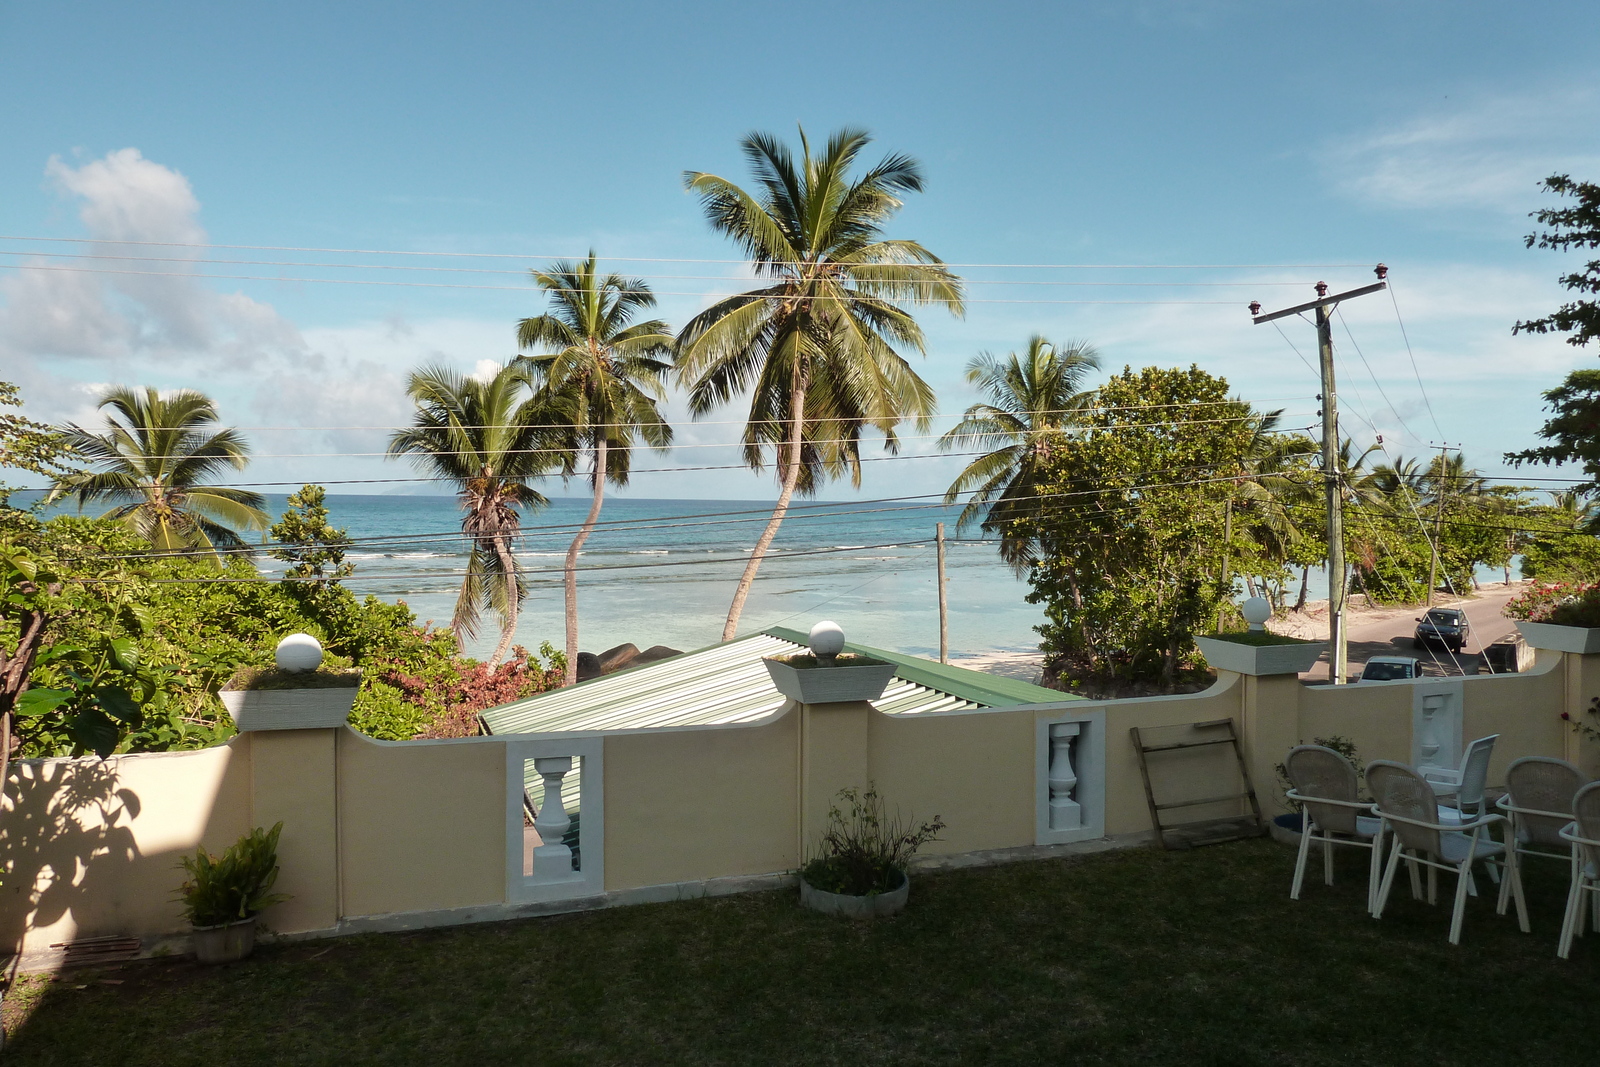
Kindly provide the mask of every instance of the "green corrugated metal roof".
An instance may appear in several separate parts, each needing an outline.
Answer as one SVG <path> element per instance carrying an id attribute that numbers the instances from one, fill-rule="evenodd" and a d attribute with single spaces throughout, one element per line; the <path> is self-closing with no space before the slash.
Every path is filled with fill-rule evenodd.
<path id="1" fill-rule="evenodd" d="M 957 696 L 984 707 L 1000 707 L 1075 699 L 1079 697 L 1020 681 L 850 642 L 846 642 L 846 650 L 895 663 L 897 677 Z M 805 646 L 809 639 L 807 634 L 781 627 L 773 627 L 763 632 Z"/>
<path id="2" fill-rule="evenodd" d="M 492 734 L 522 734 L 728 724 L 756 721 L 780 711 L 786 700 L 773 686 L 761 659 L 806 650 L 807 634 L 776 627 L 764 632 L 697 650 L 482 711 L 481 717 Z M 873 706 L 889 715 L 1008 706 L 1074 698 L 1056 691 L 848 642 L 845 651 L 874 657 L 896 664 L 896 676 Z M 563 799 L 569 811 L 577 810 L 580 775 L 572 774 L 563 784 Z M 530 764 L 525 773 L 527 789 L 535 806 L 542 804 L 542 783 Z"/>
<path id="3" fill-rule="evenodd" d="M 778 712 L 786 700 L 772 685 L 761 659 L 805 650 L 804 643 L 774 631 L 737 639 L 486 710 L 480 714 L 492 734 L 512 734 L 653 728 L 694 725 L 719 725 L 755 721 Z M 952 684 L 929 684 L 920 677 L 904 677 L 897 657 L 897 675 L 874 706 L 889 714 L 910 714 L 1020 703 L 1019 699 L 973 698 L 979 687 L 969 684 L 956 693 Z"/>

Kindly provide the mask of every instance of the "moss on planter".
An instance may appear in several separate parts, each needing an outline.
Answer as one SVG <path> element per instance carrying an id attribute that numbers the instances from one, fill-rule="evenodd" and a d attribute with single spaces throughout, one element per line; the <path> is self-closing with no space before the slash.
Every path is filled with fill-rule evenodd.
<path id="1" fill-rule="evenodd" d="M 841 667 L 882 666 L 889 665 L 886 661 L 862 655 L 848 654 L 838 655 L 831 664 L 821 664 L 815 655 L 807 653 L 775 658 L 779 661 L 797 669 L 807 669 L 821 667 Z"/>
<path id="2" fill-rule="evenodd" d="M 321 667 L 313 671 L 292 672 L 274 668 L 260 668 L 242 667 L 235 673 L 223 689 L 231 691 L 260 691 L 306 689 L 357 688 L 361 684 L 362 672 L 355 668 Z"/>
<path id="3" fill-rule="evenodd" d="M 1295 638 L 1266 631 L 1243 631 L 1200 635 L 1213 639 L 1251 646 L 1299 645 L 1320 644 L 1326 643 Z"/>

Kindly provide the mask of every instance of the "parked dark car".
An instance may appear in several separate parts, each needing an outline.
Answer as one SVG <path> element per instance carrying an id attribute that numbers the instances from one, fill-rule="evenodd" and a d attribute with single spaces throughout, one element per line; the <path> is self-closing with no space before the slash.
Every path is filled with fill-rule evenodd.
<path id="1" fill-rule="evenodd" d="M 1464 612 L 1458 609 L 1436 608 L 1428 611 L 1418 619 L 1414 635 L 1418 647 L 1426 647 L 1431 644 L 1441 645 L 1452 651 L 1461 652 L 1470 637 L 1470 624 Z"/>
<path id="2" fill-rule="evenodd" d="M 1373 656 L 1366 662 L 1358 681 L 1385 681 L 1412 679 L 1421 676 L 1421 662 L 1414 657 L 1384 656 Z"/>

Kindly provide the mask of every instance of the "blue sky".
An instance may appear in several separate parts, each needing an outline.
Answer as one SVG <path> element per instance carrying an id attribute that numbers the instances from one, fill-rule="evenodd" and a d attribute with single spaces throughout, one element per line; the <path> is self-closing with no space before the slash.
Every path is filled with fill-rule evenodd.
<path id="1" fill-rule="evenodd" d="M 971 402 L 960 373 L 973 353 L 1020 348 L 1031 333 L 1093 341 L 1109 366 L 1198 363 L 1302 426 L 1313 421 L 1315 378 L 1280 334 L 1248 322 L 1249 299 L 1274 308 L 1310 298 L 1312 281 L 1358 286 L 1386 261 L 1428 398 L 1425 402 L 1387 295 L 1350 303 L 1338 336 L 1347 431 L 1364 443 L 1381 431 L 1392 452 L 1414 455 L 1442 437 L 1496 473 L 1501 452 L 1529 445 L 1541 420 L 1538 392 L 1596 356 L 1549 338 L 1511 337 L 1510 324 L 1560 303 L 1556 276 L 1579 258 L 1523 249 L 1545 174 L 1600 177 L 1600 32 L 1591 5 L 1553 3 L 691 4 L 9 4 L 0 10 L 0 208 L 4 236 L 96 239 L 97 245 L 0 240 L 0 374 L 19 382 L 35 417 L 91 420 L 94 389 L 112 382 L 206 389 L 259 452 L 248 480 L 403 478 L 409 470 L 373 457 L 306 454 L 381 452 L 383 431 L 321 428 L 390 425 L 405 419 L 404 374 L 422 360 L 445 359 L 467 369 L 512 356 L 514 321 L 543 308 L 518 271 L 593 249 L 662 292 L 661 314 L 675 325 L 740 282 L 736 251 L 709 231 L 679 178 L 685 168 L 746 177 L 736 144 L 745 132 L 866 126 L 879 149 L 916 155 L 929 181 L 890 228 L 962 267 L 973 300 L 964 319 L 922 311 L 930 352 L 919 364 L 949 415 Z M 638 476 L 636 496 L 770 497 L 771 476 L 705 470 Z M 731 406 L 703 425 L 680 425 L 682 448 L 641 468 L 728 464 L 740 409 Z M 879 496 L 943 489 L 959 462 L 948 457 L 869 464 L 862 493 Z M 504 260 L 111 246 L 116 240 L 496 254 Z M 264 260 L 308 266 L 42 258 L 44 252 Z M 494 286 L 476 289 L 262 280 L 280 277 Z M 1289 321 L 1284 333 L 1309 358 L 1315 347 L 1310 326 Z M 38 270 L 39 265 L 166 271 L 163 275 Z M 375 271 L 371 263 L 509 272 Z M 1159 265 L 1162 269 L 1050 268 L 1047 264 Z"/>

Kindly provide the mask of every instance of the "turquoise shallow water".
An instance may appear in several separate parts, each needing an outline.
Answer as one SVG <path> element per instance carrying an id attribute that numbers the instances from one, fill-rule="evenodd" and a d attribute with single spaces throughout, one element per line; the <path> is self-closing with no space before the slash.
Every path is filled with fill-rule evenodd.
<path id="1" fill-rule="evenodd" d="M 741 633 L 779 624 L 806 630 L 817 619 L 834 619 L 851 639 L 897 651 L 936 656 L 938 634 L 934 524 L 943 520 L 954 539 L 956 510 L 916 502 L 800 504 L 791 510 L 753 588 L 742 619 Z M 649 500 L 607 499 L 599 527 L 583 549 L 579 582 L 581 647 L 596 652 L 624 642 L 692 649 L 718 641 L 736 581 L 771 509 L 761 501 Z M 358 569 L 348 585 L 356 591 L 407 602 L 421 619 L 447 625 L 467 557 L 453 497 L 329 495 L 330 520 L 359 542 L 347 557 Z M 1023 600 L 1029 588 L 999 561 L 995 545 L 953 542 L 947 551 L 951 652 L 1035 649 L 1042 612 Z M 545 508 L 525 513 L 516 552 L 528 572 L 529 590 L 517 631 L 518 642 L 535 649 L 545 639 L 559 648 L 564 642 L 561 563 L 574 531 L 588 510 L 588 500 L 558 498 Z M 469 649 L 484 652 L 495 638 L 490 622 Z M 284 565 L 261 555 L 256 564 L 265 574 L 280 573 Z M 286 508 L 284 495 L 268 495 L 267 510 L 275 516 Z"/>
<path id="2" fill-rule="evenodd" d="M 915 654 L 937 654 L 938 630 L 934 530 L 942 519 L 953 538 L 955 511 L 911 503 L 802 505 L 788 516 L 751 592 L 741 623 L 741 633 L 779 624 L 805 629 L 820 618 L 832 618 L 856 641 Z M 627 641 L 690 649 L 718 641 L 734 586 L 770 510 L 759 502 L 619 499 L 607 500 L 599 527 L 583 548 L 579 586 L 581 646 L 596 652 Z M 351 588 L 409 602 L 421 618 L 447 623 L 466 558 L 456 503 L 451 497 L 330 496 L 330 518 L 363 542 L 349 556 L 358 568 Z M 1000 563 L 993 544 L 954 543 L 948 553 L 951 650 L 1033 649 L 1042 612 L 1023 600 L 1028 587 Z M 562 562 L 575 527 L 586 515 L 588 500 L 556 498 L 548 507 L 526 515 L 516 554 L 529 573 L 529 596 L 523 607 L 516 640 L 533 648 L 546 639 L 559 648 L 563 642 Z M 481 651 L 492 635 L 485 633 L 474 643 Z"/>

